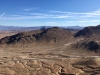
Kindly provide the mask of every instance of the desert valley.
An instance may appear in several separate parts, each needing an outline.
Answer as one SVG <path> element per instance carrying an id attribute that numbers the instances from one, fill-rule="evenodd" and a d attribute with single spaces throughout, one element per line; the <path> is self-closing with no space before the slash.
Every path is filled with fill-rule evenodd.
<path id="1" fill-rule="evenodd" d="M 1 32 L 0 37 L 1 35 L 0 44 L 0 75 L 99 75 L 100 73 L 100 32 L 100 25 L 96 26 L 92 26 L 86 27 L 82 29 L 68 29 L 57 27 L 44 28 L 35 30 L 30 30 L 24 31 L 26 30 L 18 31 L 13 31 L 9 30 L 3 31 L 1 29 Z"/>

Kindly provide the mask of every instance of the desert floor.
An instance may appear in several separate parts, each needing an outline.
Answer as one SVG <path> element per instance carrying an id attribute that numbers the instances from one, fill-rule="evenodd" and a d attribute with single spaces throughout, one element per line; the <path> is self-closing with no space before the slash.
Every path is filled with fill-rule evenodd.
<path id="1" fill-rule="evenodd" d="M 85 51 L 82 52 L 82 50 L 68 50 L 67 45 L 63 44 L 65 45 L 59 46 L 55 45 L 51 45 L 43 46 L 44 45 L 38 46 L 33 46 L 17 47 L 1 47 L 0 50 L 0 75 L 99 75 L 100 73 L 100 60 L 99 56 L 94 56 L 96 55 L 91 53 L 93 52 L 89 52 L 89 53 Z"/>

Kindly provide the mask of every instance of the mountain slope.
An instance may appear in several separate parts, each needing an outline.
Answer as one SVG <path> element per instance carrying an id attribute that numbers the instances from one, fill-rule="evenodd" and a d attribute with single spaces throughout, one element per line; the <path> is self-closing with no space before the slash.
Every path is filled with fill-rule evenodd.
<path id="1" fill-rule="evenodd" d="M 74 38 L 75 36 L 75 39 L 79 40 L 75 42 L 72 46 L 72 47 L 81 49 L 94 50 L 92 51 L 96 50 L 100 50 L 100 37 L 99 39 L 100 35 L 100 25 L 96 26 L 92 26 L 86 27 L 85 28 L 81 30 L 76 33 L 75 32 Z"/>
<path id="2" fill-rule="evenodd" d="M 88 37 L 93 36 L 97 35 L 95 36 L 100 35 L 100 25 L 97 26 L 94 26 L 86 27 L 83 29 L 79 31 L 75 34 L 75 37 L 84 36 L 90 36 Z"/>
<path id="3" fill-rule="evenodd" d="M 84 49 L 92 51 L 96 51 L 100 49 L 100 44 L 95 41 L 80 41 L 72 45 L 73 48 L 82 49 Z"/>
<path id="4" fill-rule="evenodd" d="M 46 42 L 57 42 L 66 41 L 70 39 L 70 37 L 72 37 L 71 31 L 70 33 L 69 31 L 56 27 L 51 28 L 45 29 L 41 31 L 37 31 L 25 32 L 19 33 L 15 35 L 6 37 L 1 39 L 0 42 L 2 44 L 9 44 L 20 43 L 18 44 L 23 43 L 21 44 L 30 43 L 35 43 L 39 42 L 37 43 L 43 42 L 41 43 Z"/>

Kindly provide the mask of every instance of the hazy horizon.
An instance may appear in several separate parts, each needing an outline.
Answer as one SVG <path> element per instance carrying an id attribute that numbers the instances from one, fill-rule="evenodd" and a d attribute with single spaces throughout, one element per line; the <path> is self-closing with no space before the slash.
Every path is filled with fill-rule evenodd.
<path id="1" fill-rule="evenodd" d="M 0 0 L 0 25 L 9 26 L 23 26 L 27 27 L 42 26 L 75 26 L 77 25 L 85 27 L 86 26 L 95 26 L 100 24 L 100 7 L 99 9 L 100 5 L 100 0 L 90 0 L 92 1 L 86 0 L 69 0 L 71 1 L 67 0 Z"/>

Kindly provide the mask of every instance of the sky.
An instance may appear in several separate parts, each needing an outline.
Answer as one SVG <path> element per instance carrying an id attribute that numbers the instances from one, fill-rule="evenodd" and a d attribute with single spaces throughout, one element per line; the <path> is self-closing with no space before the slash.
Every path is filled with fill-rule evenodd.
<path id="1" fill-rule="evenodd" d="M 40 26 L 77 26 L 75 25 L 84 26 L 92 26 L 99 25 L 100 23 L 100 0 L 0 0 L 0 25 L 13 26 L 23 26 L 27 27 Z"/>

